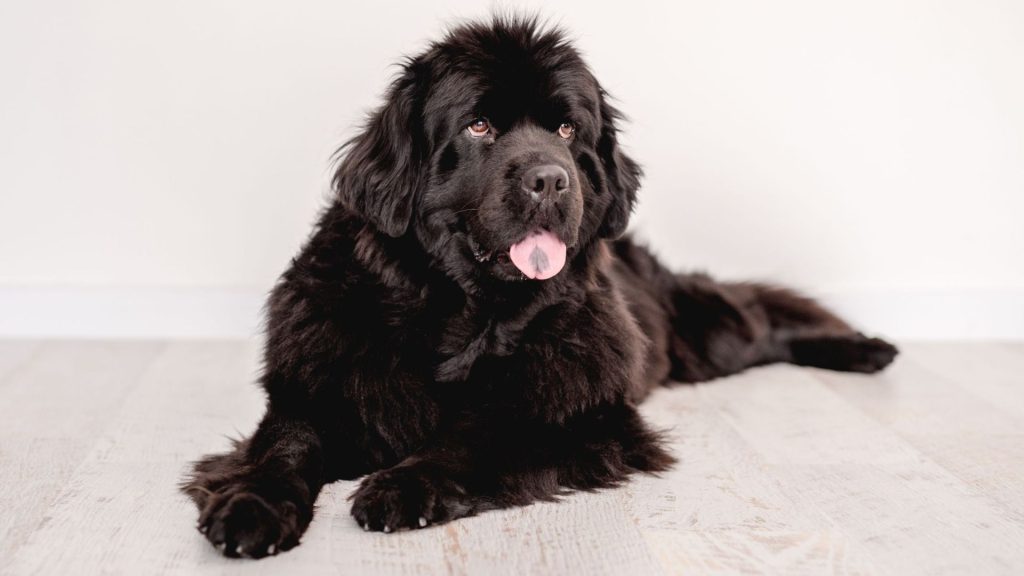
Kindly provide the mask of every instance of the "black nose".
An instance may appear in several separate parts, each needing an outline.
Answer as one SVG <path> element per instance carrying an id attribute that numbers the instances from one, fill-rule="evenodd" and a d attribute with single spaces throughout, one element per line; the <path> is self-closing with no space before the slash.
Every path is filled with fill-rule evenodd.
<path id="1" fill-rule="evenodd" d="M 535 200 L 541 200 L 544 196 L 559 195 L 568 187 L 569 177 L 565 169 L 555 164 L 533 166 L 525 172 L 522 178 L 522 189 L 529 194 Z"/>

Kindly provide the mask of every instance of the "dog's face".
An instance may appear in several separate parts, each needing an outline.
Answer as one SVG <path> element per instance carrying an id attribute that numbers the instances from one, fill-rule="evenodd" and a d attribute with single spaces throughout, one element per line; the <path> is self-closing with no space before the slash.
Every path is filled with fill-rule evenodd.
<path id="1" fill-rule="evenodd" d="M 372 115 L 364 132 L 351 142 L 334 180 L 343 200 L 389 236 L 414 235 L 436 264 L 456 280 L 485 277 L 508 281 L 551 278 L 597 239 L 617 236 L 625 229 L 639 182 L 639 167 L 619 150 L 616 137 L 618 113 L 606 102 L 604 93 L 579 56 L 557 31 L 541 31 L 533 21 L 512 19 L 459 27 L 418 57 L 411 59 L 390 89 L 384 106 Z"/>

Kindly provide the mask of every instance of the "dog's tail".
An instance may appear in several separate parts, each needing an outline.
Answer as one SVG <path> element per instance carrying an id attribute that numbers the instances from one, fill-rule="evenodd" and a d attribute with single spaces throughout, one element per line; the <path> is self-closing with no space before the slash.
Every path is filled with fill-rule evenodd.
<path id="1" fill-rule="evenodd" d="M 738 372 L 748 367 L 775 362 L 784 362 L 836 370 L 869 373 L 880 370 L 892 362 L 898 352 L 895 346 L 881 339 L 864 336 L 831 311 L 814 300 L 789 289 L 762 283 L 717 281 L 704 273 L 680 274 L 668 269 L 645 247 L 626 237 L 611 243 L 616 258 L 615 269 L 633 313 L 656 345 L 665 346 L 669 362 L 668 380 L 697 382 Z"/>

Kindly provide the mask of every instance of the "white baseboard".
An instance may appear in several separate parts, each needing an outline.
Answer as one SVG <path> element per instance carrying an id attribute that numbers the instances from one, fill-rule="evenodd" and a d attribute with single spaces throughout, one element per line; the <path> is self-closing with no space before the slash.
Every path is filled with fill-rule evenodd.
<path id="1" fill-rule="evenodd" d="M 817 296 L 862 331 L 901 340 L 1024 340 L 1024 288 L 1016 289 L 886 289 L 821 292 Z"/>
<path id="2" fill-rule="evenodd" d="M 260 333 L 265 291 L 192 288 L 12 288 L 0 287 L 0 337 L 51 338 L 134 338 L 147 339 L 170 338 L 252 338 Z"/>
<path id="3" fill-rule="evenodd" d="M 266 291 L 183 288 L 56 288 L 0 287 L 0 338 L 251 338 L 259 335 Z M 874 290 L 823 292 L 817 295 L 865 332 L 902 340 L 969 339 L 1024 340 L 1024 290 L 923 289 L 919 290 Z"/>

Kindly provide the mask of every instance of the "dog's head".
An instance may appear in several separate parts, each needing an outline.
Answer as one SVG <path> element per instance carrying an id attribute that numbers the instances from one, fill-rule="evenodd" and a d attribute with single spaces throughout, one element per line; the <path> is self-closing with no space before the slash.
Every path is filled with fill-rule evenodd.
<path id="1" fill-rule="evenodd" d="M 597 239 L 619 236 L 627 225 L 639 185 L 640 167 L 618 149 L 616 123 L 620 116 L 578 54 L 558 30 L 544 30 L 534 19 L 498 18 L 492 22 L 461 25 L 423 53 L 408 60 L 387 93 L 384 105 L 372 114 L 363 131 L 346 145 L 334 182 L 341 200 L 390 237 L 413 235 L 437 265 L 456 279 L 483 276 L 503 280 L 546 279 L 555 275 Z"/>

